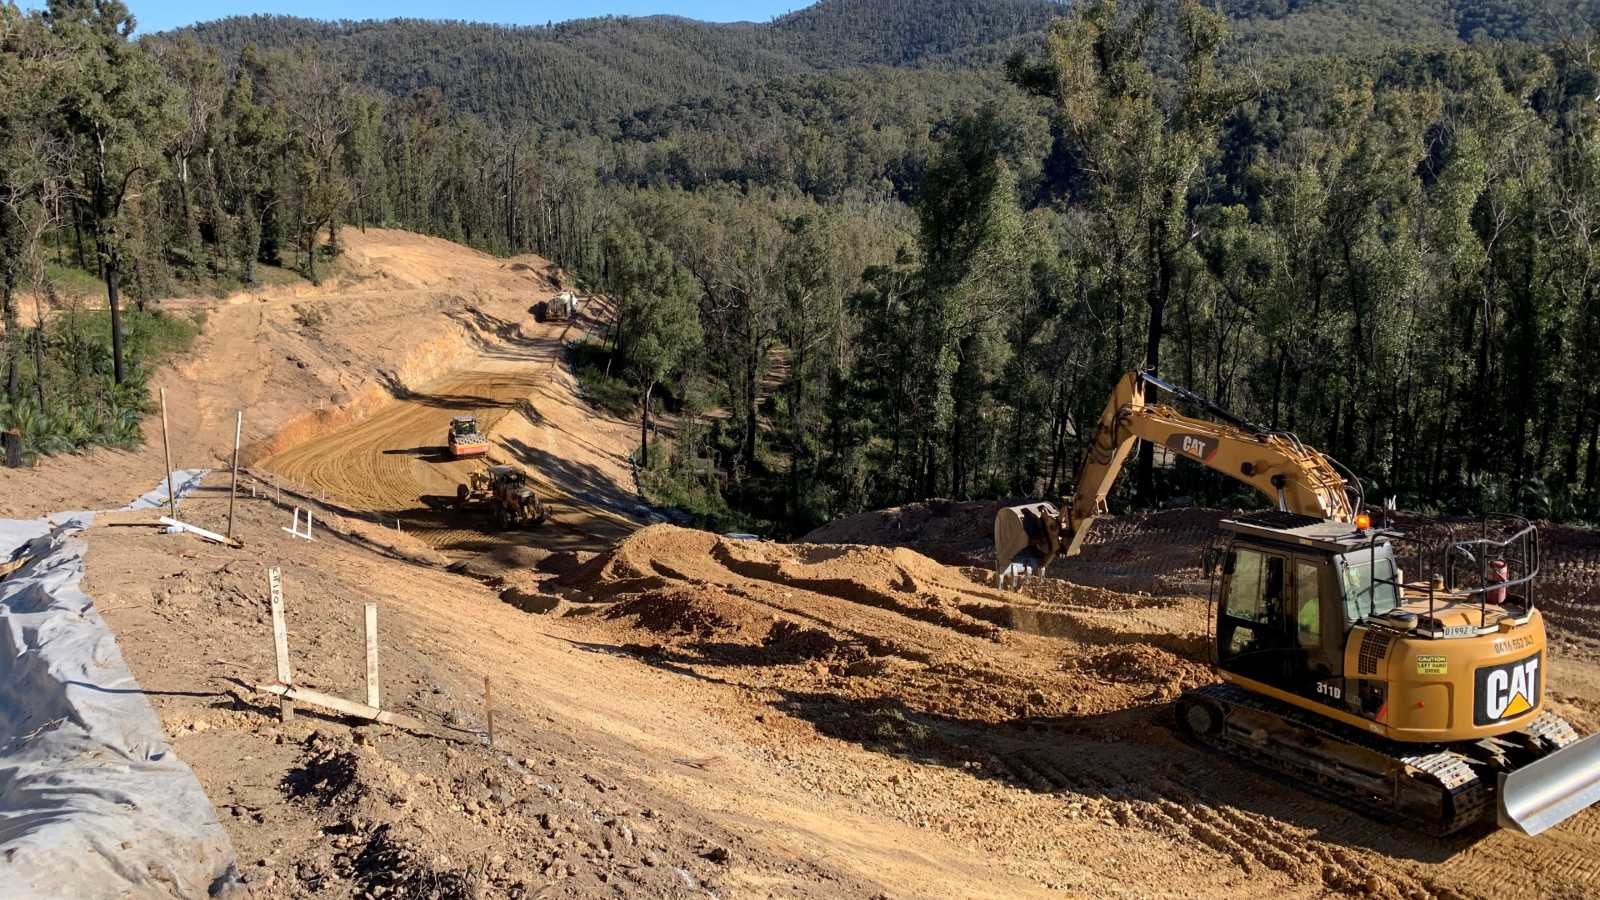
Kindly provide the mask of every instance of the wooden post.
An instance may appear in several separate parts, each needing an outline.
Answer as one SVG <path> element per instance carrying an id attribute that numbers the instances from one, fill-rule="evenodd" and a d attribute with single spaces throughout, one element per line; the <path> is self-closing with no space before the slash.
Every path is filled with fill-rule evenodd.
<path id="1" fill-rule="evenodd" d="M 169 506 L 172 517 L 176 517 L 176 499 L 172 475 L 172 466 L 168 433 L 168 421 L 165 389 L 161 388 L 160 393 L 162 431 L 166 471 L 166 478 L 169 495 Z"/>
<path id="2" fill-rule="evenodd" d="M 494 722 L 490 676 L 484 675 L 484 682 L 485 710 L 487 732 L 489 747 L 494 749 Z"/>
<path id="3" fill-rule="evenodd" d="M 242 429 L 242 411 L 238 411 L 236 421 L 236 431 L 232 462 L 230 492 L 230 498 L 226 536 L 231 539 L 233 535 L 235 500 L 237 492 L 238 472 L 238 462 L 240 446 L 240 440 Z"/>
<path id="4" fill-rule="evenodd" d="M 292 674 L 289 665 L 287 631 L 282 592 L 281 573 L 279 567 L 274 566 L 269 569 L 270 602 L 273 630 L 277 680 L 287 686 L 292 684 Z M 293 701 L 286 696 L 280 700 L 280 717 L 282 721 L 292 721 L 295 715 Z"/>
<path id="5" fill-rule="evenodd" d="M 0 432 L 0 444 L 3 444 L 5 466 L 12 468 L 19 468 L 23 465 L 22 448 L 22 438 L 20 433 L 17 429 L 13 428 Z"/>
<path id="6" fill-rule="evenodd" d="M 377 628 L 377 604 L 368 602 L 365 606 L 365 643 L 367 694 L 367 705 L 374 708 L 381 708 L 380 699 L 380 691 Z"/>

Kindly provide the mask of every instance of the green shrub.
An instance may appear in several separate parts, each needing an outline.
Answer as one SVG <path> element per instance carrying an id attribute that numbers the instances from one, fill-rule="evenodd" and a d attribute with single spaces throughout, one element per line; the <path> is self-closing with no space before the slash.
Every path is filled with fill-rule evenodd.
<path id="1" fill-rule="evenodd" d="M 580 394 L 585 401 L 618 417 L 628 419 L 637 415 L 638 407 L 635 401 L 635 389 L 624 380 L 605 375 L 601 368 L 585 367 L 577 371 Z"/>
<path id="2" fill-rule="evenodd" d="M 84 450 L 94 446 L 133 448 L 142 443 L 141 422 L 153 406 L 148 387 L 149 373 L 163 360 L 186 349 L 200 332 L 202 320 L 129 309 L 123 313 L 125 380 L 120 386 L 114 382 L 108 310 L 71 311 L 46 324 L 42 374 L 36 369 L 31 351 L 35 330 L 23 329 L 17 336 L 26 351 L 19 356 L 19 391 L 16 397 L 0 397 L 0 427 L 15 428 L 22 434 L 25 457 L 29 458 Z"/>

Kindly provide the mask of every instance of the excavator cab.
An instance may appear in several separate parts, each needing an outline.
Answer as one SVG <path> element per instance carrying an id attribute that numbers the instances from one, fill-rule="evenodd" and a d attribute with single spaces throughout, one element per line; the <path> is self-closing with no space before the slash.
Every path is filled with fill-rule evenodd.
<path id="1" fill-rule="evenodd" d="M 1341 781 L 1365 803 L 1377 803 L 1449 833 L 1481 821 L 1492 808 L 1501 826 L 1535 835 L 1600 799 L 1600 737 L 1582 741 L 1568 724 L 1544 708 L 1545 632 L 1533 598 L 1539 559 L 1537 530 L 1523 519 L 1505 517 L 1507 536 L 1482 536 L 1429 547 L 1405 541 L 1400 533 L 1371 528 L 1364 515 L 1354 524 L 1276 511 L 1235 516 L 1220 523 L 1227 536 L 1210 568 L 1215 616 L 1214 660 L 1226 685 L 1194 691 L 1180 702 L 1180 725 L 1202 739 L 1228 740 L 1278 758 L 1279 767 Z M 1408 583 L 1402 562 L 1430 575 Z"/>
<path id="2" fill-rule="evenodd" d="M 1223 669 L 1311 699 L 1342 699 L 1344 659 L 1347 636 L 1354 623 L 1370 616 L 1384 616 L 1400 605 L 1399 575 L 1393 546 L 1388 541 L 1345 524 L 1276 510 L 1237 517 L 1221 523 L 1231 535 L 1219 554 L 1220 594 L 1216 599 L 1215 662 Z"/>

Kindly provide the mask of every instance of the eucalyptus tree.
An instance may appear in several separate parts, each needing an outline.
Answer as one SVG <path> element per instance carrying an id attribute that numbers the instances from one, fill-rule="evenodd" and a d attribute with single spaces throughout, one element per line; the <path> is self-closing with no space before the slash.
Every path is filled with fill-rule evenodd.
<path id="1" fill-rule="evenodd" d="M 1051 23 L 1042 60 L 1013 59 L 1008 69 L 1015 83 L 1052 100 L 1077 171 L 1082 201 L 1092 204 L 1102 229 L 1099 252 L 1105 255 L 1103 291 L 1113 299 L 1119 318 L 1141 301 L 1147 314 L 1141 358 L 1131 358 L 1118 332 L 1117 368 L 1138 363 L 1159 369 L 1166 316 L 1187 249 L 1197 234 L 1192 193 L 1204 178 L 1206 161 L 1215 152 L 1221 123 L 1255 88 L 1218 74 L 1217 56 L 1228 35 L 1225 18 L 1195 0 L 1179 0 L 1175 14 L 1176 74 L 1169 80 L 1158 75 L 1151 43 L 1161 19 L 1159 2 L 1147 0 L 1131 15 L 1123 15 L 1118 0 L 1096 0 Z M 1153 445 L 1142 443 L 1136 480 L 1143 500 L 1153 501 Z"/>
<path id="2" fill-rule="evenodd" d="M 76 63 L 57 82 L 61 91 L 59 110 L 65 135 L 70 139 L 74 165 L 70 188 L 92 225 L 100 275 L 105 284 L 110 314 L 115 382 L 122 383 L 126 377 L 120 311 L 120 295 L 125 256 L 140 199 L 164 174 L 163 152 L 179 127 L 169 99 L 170 86 L 142 46 L 129 40 L 136 22 L 121 0 L 50 0 L 43 15 L 47 29 Z"/>

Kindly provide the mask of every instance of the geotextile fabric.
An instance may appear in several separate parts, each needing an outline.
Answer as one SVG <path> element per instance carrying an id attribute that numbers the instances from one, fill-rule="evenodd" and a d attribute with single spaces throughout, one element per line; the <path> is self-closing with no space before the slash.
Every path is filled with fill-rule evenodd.
<path id="1" fill-rule="evenodd" d="M 232 846 L 198 780 L 167 744 L 160 721 L 124 661 L 112 633 L 80 586 L 87 544 L 78 534 L 93 521 L 93 513 L 69 513 L 36 520 L 0 520 L 0 559 L 27 558 L 26 564 L 0 582 L 0 896 L 7 898 L 195 897 L 234 894 L 238 885 Z M 166 483 L 140 500 L 154 506 L 165 500 Z M 185 472 L 179 497 L 199 484 L 199 476 Z"/>

